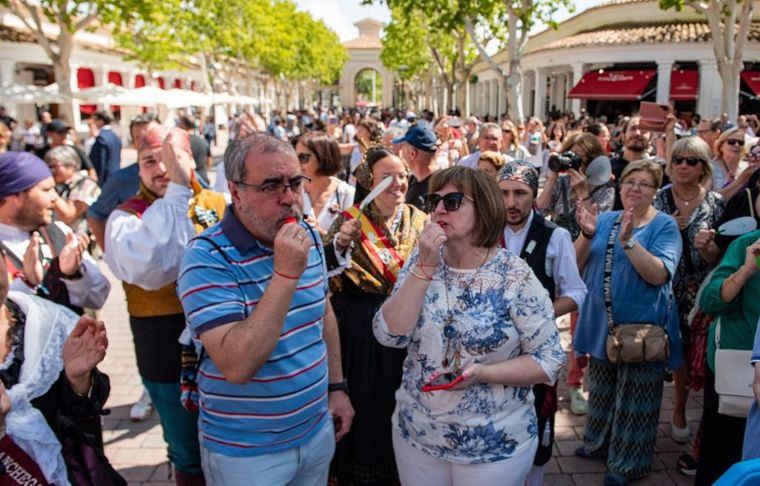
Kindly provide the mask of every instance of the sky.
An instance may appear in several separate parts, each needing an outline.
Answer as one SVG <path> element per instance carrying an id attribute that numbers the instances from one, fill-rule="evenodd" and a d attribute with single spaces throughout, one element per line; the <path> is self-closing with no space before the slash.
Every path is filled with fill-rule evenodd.
<path id="1" fill-rule="evenodd" d="M 368 17 L 387 23 L 390 19 L 390 13 L 385 3 L 380 4 L 376 1 L 374 5 L 368 6 L 361 5 L 361 0 L 295 0 L 300 9 L 310 12 L 315 18 L 323 20 L 327 26 L 335 31 L 343 42 L 350 40 L 358 36 L 358 31 L 353 24 L 358 21 Z M 607 0 L 575 0 L 576 14 L 588 8 L 603 3 Z M 557 15 L 557 20 L 562 21 L 572 16 L 565 11 Z M 533 31 L 544 30 L 539 27 Z"/>

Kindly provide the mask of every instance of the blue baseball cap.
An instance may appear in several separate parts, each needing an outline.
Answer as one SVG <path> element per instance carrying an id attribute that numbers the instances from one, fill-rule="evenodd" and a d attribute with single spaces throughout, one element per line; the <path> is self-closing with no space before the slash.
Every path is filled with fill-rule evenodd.
<path id="1" fill-rule="evenodd" d="M 417 124 L 409 128 L 404 136 L 393 139 L 393 144 L 407 143 L 420 150 L 431 153 L 433 153 L 438 149 L 437 139 L 433 131 L 425 126 Z"/>

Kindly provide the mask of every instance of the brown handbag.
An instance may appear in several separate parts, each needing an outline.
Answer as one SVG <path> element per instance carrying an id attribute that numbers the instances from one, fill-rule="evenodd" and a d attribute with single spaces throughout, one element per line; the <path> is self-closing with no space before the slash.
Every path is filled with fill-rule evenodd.
<path id="1" fill-rule="evenodd" d="M 609 334 L 606 341 L 606 352 L 609 362 L 614 364 L 623 363 L 662 362 L 666 361 L 669 355 L 668 335 L 662 325 L 647 323 L 636 323 L 614 324 L 612 316 L 612 295 L 611 291 L 612 275 L 612 259 L 616 236 L 622 219 L 618 218 L 612 226 L 608 240 L 605 257 L 604 276 L 604 284 L 605 304 L 607 313 Z M 670 311 L 671 301 L 669 297 L 665 322 Z"/>

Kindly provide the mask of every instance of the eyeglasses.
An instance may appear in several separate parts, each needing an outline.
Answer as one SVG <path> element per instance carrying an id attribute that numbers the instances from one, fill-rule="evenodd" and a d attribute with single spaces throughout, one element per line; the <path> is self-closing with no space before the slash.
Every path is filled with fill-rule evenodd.
<path id="1" fill-rule="evenodd" d="M 635 187 L 640 191 L 645 189 L 652 190 L 656 188 L 655 185 L 643 182 L 627 181 L 621 183 L 621 186 L 629 190 Z"/>
<path id="2" fill-rule="evenodd" d="M 448 212 L 456 211 L 460 208 L 462 201 L 466 198 L 474 202 L 473 198 L 461 192 L 453 192 L 445 195 L 441 195 L 434 193 L 430 193 L 423 196 L 424 206 L 426 212 L 431 213 L 435 211 L 438 206 L 439 202 L 443 201 L 444 209 Z"/>
<path id="3" fill-rule="evenodd" d="M 701 163 L 702 163 L 702 159 L 695 157 L 675 156 L 675 154 L 672 158 L 672 165 L 679 165 L 685 162 L 692 167 L 696 166 Z"/>
<path id="4" fill-rule="evenodd" d="M 740 139 L 727 139 L 725 142 L 726 144 L 731 145 L 742 145 L 744 144 L 744 140 Z"/>
<path id="5" fill-rule="evenodd" d="M 300 164 L 307 164 L 312 156 L 312 154 L 310 153 L 298 153 L 297 156 Z"/>
<path id="6" fill-rule="evenodd" d="M 252 188 L 262 193 L 267 195 L 281 197 L 285 195 L 288 188 L 294 193 L 300 192 L 304 182 L 309 182 L 312 180 L 308 176 L 299 175 L 291 179 L 284 183 L 269 182 L 259 185 L 251 184 L 240 181 L 232 181 L 242 186 Z"/>

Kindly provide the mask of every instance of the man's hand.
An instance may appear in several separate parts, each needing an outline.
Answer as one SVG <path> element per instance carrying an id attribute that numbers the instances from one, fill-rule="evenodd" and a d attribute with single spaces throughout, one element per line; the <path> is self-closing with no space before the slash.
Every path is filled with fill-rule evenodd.
<path id="1" fill-rule="evenodd" d="M 73 389 L 79 394 L 86 395 L 89 391 L 91 384 L 91 372 L 105 357 L 108 342 L 104 323 L 86 315 L 81 317 L 64 344 L 62 352 L 66 376 Z"/>
<path id="2" fill-rule="evenodd" d="M 62 249 L 59 258 L 59 263 L 60 269 L 63 275 L 69 277 L 75 275 L 79 270 L 81 266 L 84 254 L 90 242 L 89 238 L 86 234 L 76 235 L 73 233 L 66 234 L 66 243 Z"/>
<path id="3" fill-rule="evenodd" d="M 300 277 L 306 268 L 308 261 L 308 256 L 313 243 L 312 239 L 307 235 L 305 230 L 300 225 L 291 223 L 292 224 L 284 224 L 276 235 L 274 243 L 274 271 L 284 276 L 290 277 L 295 279 Z"/>
<path id="4" fill-rule="evenodd" d="M 30 242 L 24 255 L 23 262 L 23 268 L 24 276 L 28 284 L 32 286 L 37 286 L 42 282 L 44 274 L 42 263 L 39 256 L 40 250 L 40 238 L 39 233 L 34 232 L 30 238 Z"/>
<path id="5" fill-rule="evenodd" d="M 174 140 L 175 134 L 170 132 L 164 141 L 161 148 L 162 160 L 166 168 L 168 178 L 174 183 L 184 187 L 189 187 L 192 173 L 195 163 L 191 155 L 181 148 L 178 141 Z"/>
<path id="6" fill-rule="evenodd" d="M 335 391 L 328 394 L 328 409 L 333 419 L 335 426 L 335 434 L 336 442 L 339 441 L 349 432 L 352 422 L 355 413 L 349 399 L 348 395 L 342 391 Z"/>

